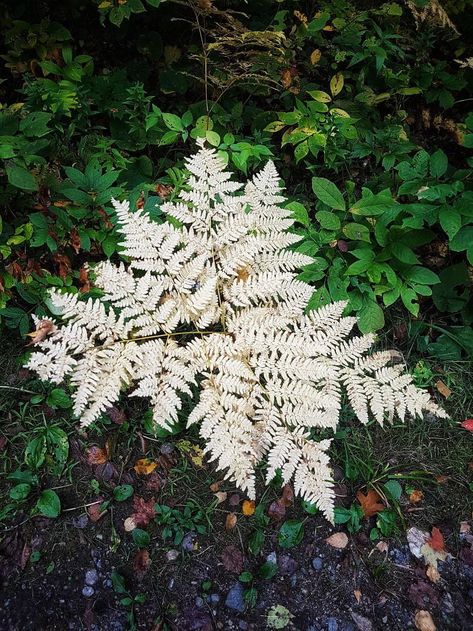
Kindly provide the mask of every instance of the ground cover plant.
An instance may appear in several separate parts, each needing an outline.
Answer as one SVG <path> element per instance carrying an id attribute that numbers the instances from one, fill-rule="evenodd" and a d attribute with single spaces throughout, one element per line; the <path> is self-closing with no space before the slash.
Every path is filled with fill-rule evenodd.
<path id="1" fill-rule="evenodd" d="M 385 3 L 360 0 L 244 3 L 194 0 L 182 1 L 2 3 L 2 80 L 0 84 L 0 192 L 2 207 L 0 238 L 0 315 L 2 336 L 1 425 L 1 572 L 6 599 L 0 614 L 4 627 L 184 629 L 240 628 L 345 629 L 467 629 L 471 622 L 472 534 L 471 400 L 473 223 L 470 4 L 424 0 Z M 380 427 L 374 420 L 360 427 L 346 397 L 339 398 L 339 426 L 310 428 L 310 445 L 328 448 L 327 469 L 335 504 L 330 527 L 316 506 L 317 494 L 299 500 L 281 460 L 271 466 L 247 459 L 256 495 L 222 476 L 205 454 L 206 443 L 194 425 L 186 429 L 201 381 L 182 399 L 174 399 L 171 425 L 155 399 L 153 412 L 146 400 L 114 396 L 101 402 L 81 431 L 74 410 L 81 413 L 72 384 L 42 382 L 22 366 L 52 339 L 51 292 L 62 299 L 100 305 L 104 301 L 100 277 L 131 266 L 139 248 L 124 249 L 120 216 L 146 216 L 147 233 L 183 230 L 183 201 L 190 199 L 188 156 L 195 154 L 198 141 L 213 149 L 235 181 L 254 181 L 271 159 L 285 185 L 279 220 L 296 235 L 285 256 L 291 258 L 290 283 L 304 288 L 308 319 L 330 312 L 330 303 L 345 302 L 344 318 L 356 318 L 362 334 L 374 340 L 376 352 L 396 349 L 417 386 L 448 412 L 449 420 L 430 415 Z M 230 283 L 245 284 L 256 268 L 256 259 L 227 270 L 227 301 L 242 297 Z M 189 290 L 191 303 L 208 279 L 205 265 Z M 212 450 L 236 464 L 235 445 L 227 455 L 216 437 Z M 217 331 L 222 327 L 214 292 L 212 302 Z M 196 329 L 205 328 L 201 311 L 193 309 Z M 205 422 L 210 437 L 216 416 Z M 134 270 L 135 283 L 147 273 Z M 259 290 L 280 292 L 268 283 Z"/>

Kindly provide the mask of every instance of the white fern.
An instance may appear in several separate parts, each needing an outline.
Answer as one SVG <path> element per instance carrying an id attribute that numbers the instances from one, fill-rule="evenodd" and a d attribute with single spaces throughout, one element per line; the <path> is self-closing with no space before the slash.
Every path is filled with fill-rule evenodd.
<path id="1" fill-rule="evenodd" d="M 127 264 L 105 262 L 95 266 L 96 286 L 104 292 L 101 298 L 80 299 L 77 294 L 53 292 L 51 301 L 66 323 L 59 327 L 48 322 L 49 335 L 38 340 L 39 351 L 32 354 L 27 365 L 44 379 L 57 383 L 67 378 L 74 387 L 74 410 L 86 427 L 118 399 L 121 390 L 136 384 L 130 395 L 150 398 L 155 423 L 169 430 L 182 413 L 183 395 L 191 398 L 197 387 L 201 393 L 188 417 L 188 424 L 198 423 L 209 454 L 250 497 L 255 498 L 255 466 L 266 455 L 268 482 L 280 469 L 284 482 L 294 479 L 295 492 L 317 505 L 333 521 L 333 492 L 328 454 L 330 440 L 317 440 L 317 431 L 337 428 L 344 392 L 358 419 L 365 424 L 372 416 L 380 423 L 430 410 L 444 417 L 425 391 L 419 390 L 394 362 L 396 353 L 386 352 L 367 353 L 375 340 L 371 335 L 353 336 L 356 318 L 342 316 L 346 303 L 336 303 L 306 314 L 305 309 L 313 289 L 297 278 L 297 268 L 312 262 L 308 256 L 286 249 L 301 238 L 290 232 L 292 214 L 279 206 L 283 201 L 276 170 L 271 162 L 244 187 L 232 181 L 215 150 L 202 148 L 186 163 L 189 171 L 188 187 L 176 202 L 163 204 L 163 210 L 182 224 L 155 223 L 142 211 L 132 211 L 127 202 L 114 202 Z"/>

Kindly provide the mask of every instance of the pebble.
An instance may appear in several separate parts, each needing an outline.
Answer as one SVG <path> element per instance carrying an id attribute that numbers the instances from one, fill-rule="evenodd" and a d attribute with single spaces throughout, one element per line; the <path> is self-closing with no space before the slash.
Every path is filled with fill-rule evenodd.
<path id="1" fill-rule="evenodd" d="M 179 553 L 178 551 L 173 549 L 174 550 L 169 550 L 166 554 L 166 560 L 169 562 L 174 562 L 179 557 Z"/>
<path id="2" fill-rule="evenodd" d="M 321 570 L 323 566 L 323 562 L 321 558 L 319 557 L 317 557 L 312 560 L 312 566 L 314 569 L 315 570 Z"/>
<path id="3" fill-rule="evenodd" d="M 327 631 L 337 631 L 338 629 L 338 623 L 336 619 L 332 617 L 327 619 Z"/>
<path id="4" fill-rule="evenodd" d="M 106 588 L 112 588 L 113 584 L 111 580 L 109 579 L 105 579 L 103 582 L 103 586 Z"/>
<path id="5" fill-rule="evenodd" d="M 248 628 L 248 623 L 242 620 L 242 621 L 239 622 L 239 629 L 244 630 L 246 631 Z"/>
<path id="6" fill-rule="evenodd" d="M 243 585 L 238 582 L 233 585 L 229 591 L 225 601 L 225 605 L 229 608 L 241 612 L 241 613 L 245 611 L 244 592 Z"/>
<path id="7" fill-rule="evenodd" d="M 287 555 L 282 555 L 279 559 L 279 569 L 281 573 L 285 575 L 292 575 L 296 571 L 298 567 L 298 563 L 291 557 Z"/>
<path id="8" fill-rule="evenodd" d="M 88 525 L 89 521 L 88 515 L 84 513 L 84 514 L 77 516 L 75 516 L 72 520 L 72 522 L 73 526 L 79 529 L 83 529 Z"/>
<path id="9" fill-rule="evenodd" d="M 277 564 L 277 555 L 274 551 L 267 555 L 266 560 L 266 561 L 270 563 Z"/>
<path id="10" fill-rule="evenodd" d="M 86 585 L 82 590 L 82 594 L 86 597 L 90 597 L 94 595 L 95 591 L 93 588 L 93 587 Z"/>
<path id="11" fill-rule="evenodd" d="M 184 537 L 181 544 L 183 549 L 187 552 L 192 552 L 194 549 L 194 542 L 196 535 L 192 532 L 188 532 Z"/>
<path id="12" fill-rule="evenodd" d="M 172 443 L 163 443 L 160 449 L 161 454 L 165 455 L 169 455 L 173 453 L 175 451 L 174 446 Z"/>
<path id="13" fill-rule="evenodd" d="M 175 583 L 175 579 L 173 578 L 171 578 L 168 582 L 168 589 L 171 590 L 173 589 Z"/>
<path id="14" fill-rule="evenodd" d="M 204 606 L 204 599 L 203 601 L 202 597 L 198 596 L 197 598 L 196 596 L 195 603 L 196 607 L 201 608 Z"/>
<path id="15" fill-rule="evenodd" d="M 220 595 L 217 593 L 213 593 L 209 595 L 208 600 L 209 602 L 213 604 L 217 604 L 220 600 Z"/>
<path id="16" fill-rule="evenodd" d="M 92 586 L 96 584 L 97 583 L 99 578 L 98 575 L 97 571 L 94 569 L 90 569 L 86 571 L 85 577 L 85 581 L 86 585 Z"/>

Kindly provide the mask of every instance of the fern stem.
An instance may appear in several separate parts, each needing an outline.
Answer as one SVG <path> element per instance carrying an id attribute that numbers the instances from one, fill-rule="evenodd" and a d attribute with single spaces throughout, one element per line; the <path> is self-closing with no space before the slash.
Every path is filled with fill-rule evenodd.
<path id="1" fill-rule="evenodd" d="M 192 330 L 190 331 L 186 331 L 170 333 L 158 334 L 147 336 L 126 339 L 118 341 L 125 343 L 137 341 L 151 340 L 165 337 L 168 338 L 176 336 L 191 335 L 220 335 L 233 335 L 225 331 L 206 331 Z"/>

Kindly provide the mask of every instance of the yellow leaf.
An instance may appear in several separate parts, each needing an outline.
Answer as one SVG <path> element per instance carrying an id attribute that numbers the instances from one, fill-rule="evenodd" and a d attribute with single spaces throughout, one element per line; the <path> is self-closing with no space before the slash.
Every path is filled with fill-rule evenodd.
<path id="1" fill-rule="evenodd" d="M 154 470 L 158 466 L 157 463 L 147 458 L 137 460 L 134 466 L 135 472 L 139 475 L 150 475 Z"/>
<path id="2" fill-rule="evenodd" d="M 335 96 L 339 94 L 343 88 L 344 84 L 344 78 L 343 73 L 339 72 L 334 75 L 330 81 L 330 89 L 333 96 Z"/>
<path id="3" fill-rule="evenodd" d="M 180 451 L 184 454 L 198 467 L 202 468 L 204 455 L 203 451 L 198 445 L 190 443 L 190 441 L 186 440 L 179 440 L 176 445 Z"/>
<path id="4" fill-rule="evenodd" d="M 316 49 L 311 53 L 310 57 L 310 61 L 312 65 L 315 65 L 320 61 L 322 54 L 320 50 L 321 49 Z"/>
<path id="5" fill-rule="evenodd" d="M 105 0 L 99 4 L 98 7 L 100 9 L 105 9 L 111 6 L 112 6 L 112 2 L 108 1 L 109 0 Z"/>
<path id="6" fill-rule="evenodd" d="M 325 25 L 322 30 L 326 32 L 332 32 L 336 29 L 334 27 L 330 25 Z"/>
<path id="7" fill-rule="evenodd" d="M 237 521 L 237 517 L 235 513 L 229 513 L 226 518 L 225 525 L 225 529 L 228 531 L 233 529 L 236 525 Z"/>
<path id="8" fill-rule="evenodd" d="M 349 118 L 350 117 L 349 113 L 342 109 L 338 108 L 331 108 L 330 111 L 330 113 L 334 113 L 341 117 L 345 118 Z"/>
<path id="9" fill-rule="evenodd" d="M 255 510 L 255 502 L 252 500 L 244 500 L 242 507 L 242 511 L 245 516 L 250 516 L 254 514 Z"/>

